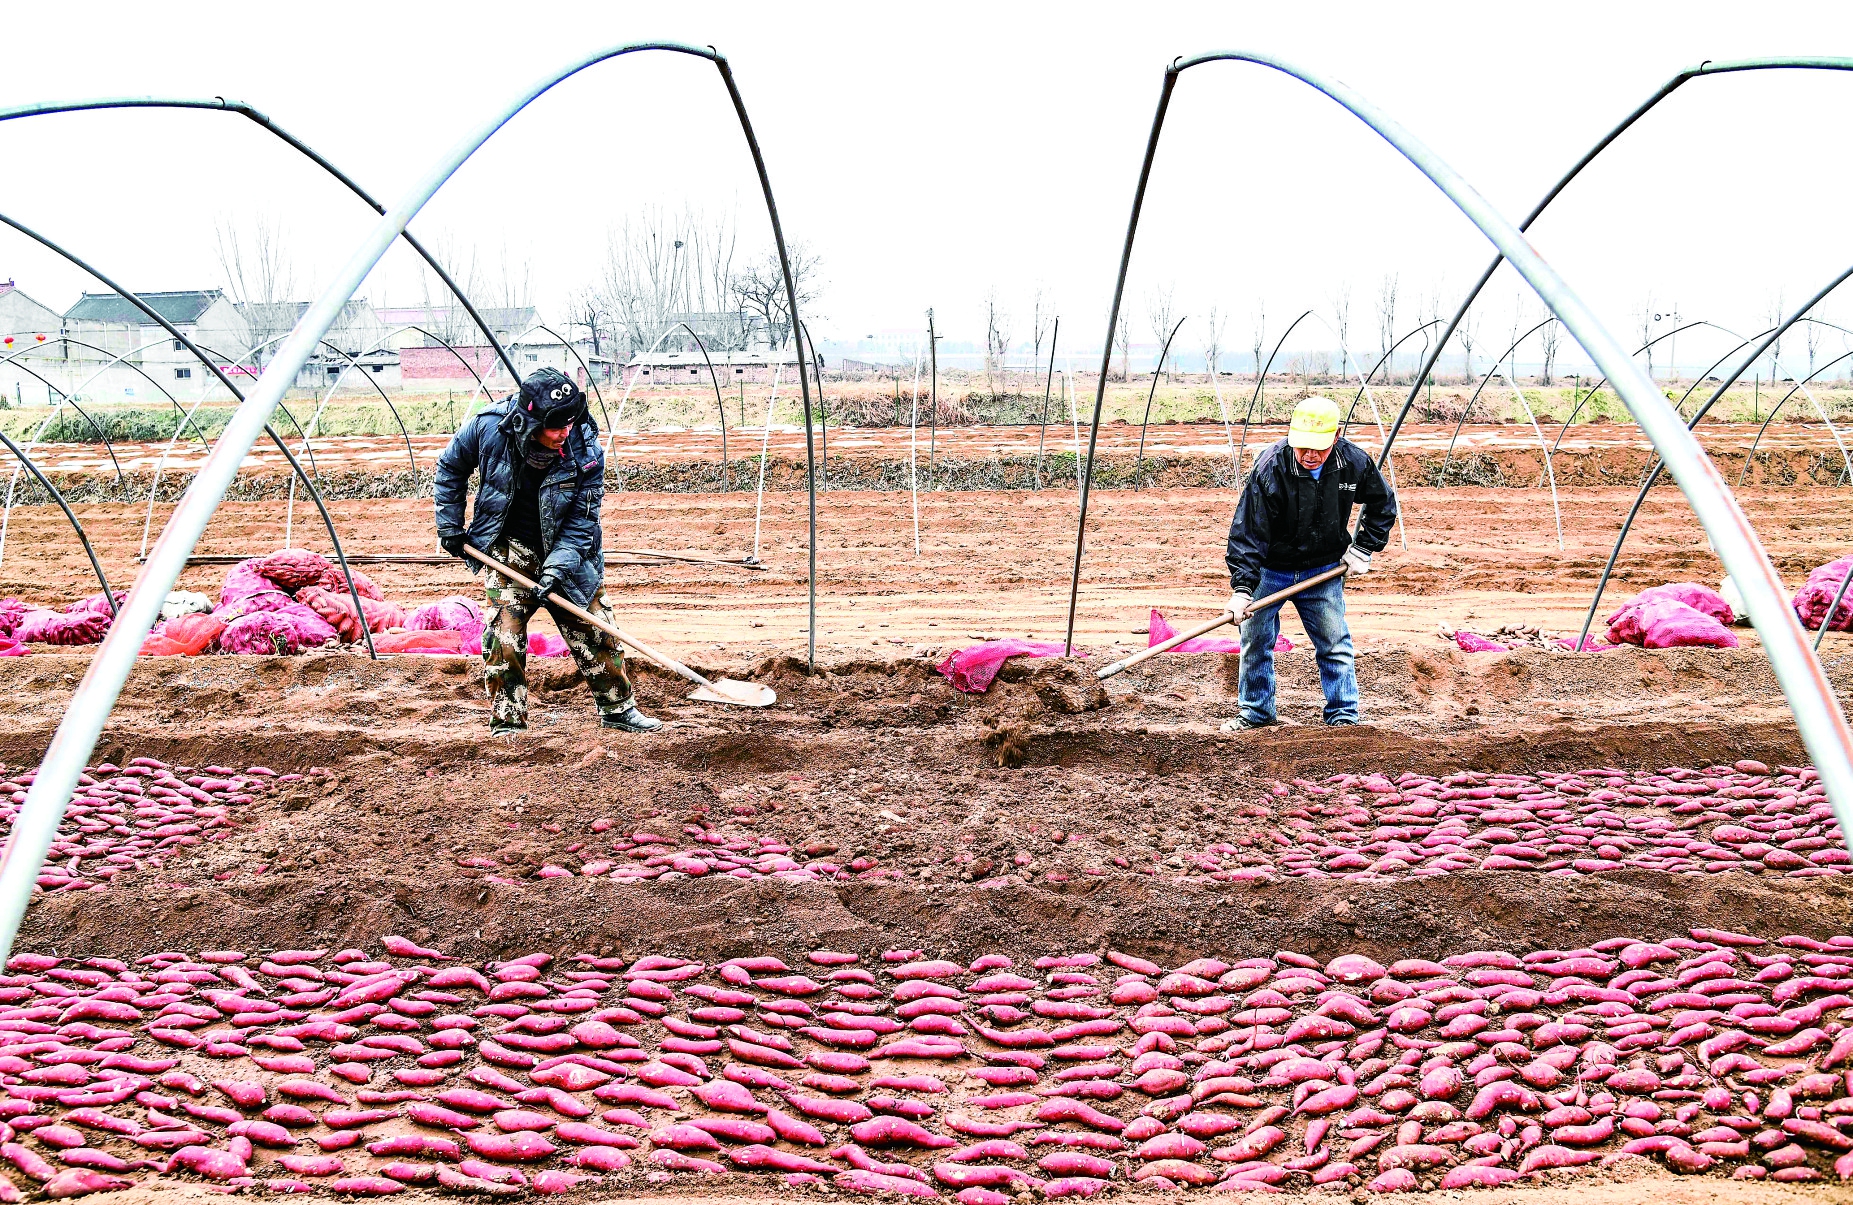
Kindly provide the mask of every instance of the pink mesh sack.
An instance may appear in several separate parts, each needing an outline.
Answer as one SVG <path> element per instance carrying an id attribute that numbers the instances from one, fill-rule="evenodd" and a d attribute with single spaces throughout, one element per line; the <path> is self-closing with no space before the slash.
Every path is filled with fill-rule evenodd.
<path id="1" fill-rule="evenodd" d="M 67 646 L 77 646 L 94 644 L 102 640 L 110 625 L 110 617 L 91 612 L 66 613 L 42 610 L 26 612 L 14 634 L 14 638 L 23 643 L 42 643 Z"/>
<path id="2" fill-rule="evenodd" d="M 288 548 L 272 553 L 257 562 L 258 571 L 284 589 L 292 593 L 306 586 L 318 583 L 325 573 L 334 568 L 328 558 L 306 549 Z"/>

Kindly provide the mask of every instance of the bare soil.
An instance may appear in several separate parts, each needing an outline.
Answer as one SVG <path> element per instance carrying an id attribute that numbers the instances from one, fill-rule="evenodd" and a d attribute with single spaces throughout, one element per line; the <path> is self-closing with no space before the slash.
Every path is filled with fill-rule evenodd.
<path id="1" fill-rule="evenodd" d="M 1279 828 L 1300 787 L 1333 774 L 1632 770 L 1806 761 L 1785 704 L 1748 628 L 1739 651 L 1461 654 L 1434 633 L 1436 623 L 1490 630 L 1510 621 L 1574 631 L 1632 488 L 1565 487 L 1561 553 L 1544 490 L 1406 488 L 1406 533 L 1348 593 L 1367 725 L 1337 732 L 1319 725 L 1317 676 L 1295 619 L 1284 630 L 1302 646 L 1281 659 L 1284 728 L 1222 734 L 1234 701 L 1234 666 L 1222 656 L 1166 657 L 1095 690 L 1087 668 L 1142 645 L 1151 608 L 1180 624 L 1215 612 L 1228 592 L 1220 554 L 1232 497 L 1200 488 L 1095 494 L 1072 660 L 1016 661 L 986 696 L 952 692 L 932 662 L 981 637 L 1061 638 L 1074 536 L 1073 490 L 923 492 L 917 555 L 907 493 L 830 491 L 820 497 L 818 674 L 805 673 L 804 497 L 769 493 L 759 543 L 765 573 L 703 563 L 612 567 L 608 584 L 624 623 L 705 671 L 768 682 L 781 702 L 765 713 L 692 704 L 666 674 L 638 669 L 643 705 L 670 725 L 650 738 L 600 731 L 568 663 L 534 660 L 533 731 L 518 742 L 491 742 L 475 659 L 413 656 L 374 663 L 356 655 L 144 661 L 132 676 L 94 758 L 322 770 L 240 808 L 233 834 L 115 878 L 107 891 L 55 892 L 33 906 L 20 948 L 130 960 L 156 950 L 376 947 L 380 934 L 399 933 L 477 963 L 529 953 L 799 958 L 820 945 L 864 954 L 902 947 L 953 959 L 1115 948 L 1175 966 L 1197 957 L 1366 954 L 1385 962 L 1489 948 L 1523 952 L 1706 927 L 1823 939 L 1853 931 L 1847 880 L 1613 869 L 1566 879 L 1506 870 L 1360 881 L 1273 876 L 1235 883 L 1164 870 L 1166 857 Z M 865 868 L 816 882 L 700 876 L 633 884 L 595 876 L 539 877 L 543 865 L 583 869 L 594 842 L 644 829 L 684 841 L 690 829 Z M 607 545 L 736 558 L 753 547 L 750 496 L 625 492 L 607 499 Z M 81 651 L 0 660 L 0 760 L 10 775 L 37 763 L 88 660 Z M 1838 491 L 1751 489 L 1744 499 L 1788 582 L 1841 552 L 1853 503 Z M 64 603 L 95 590 L 87 563 L 54 507 L 17 509 L 0 569 L 0 594 Z M 1610 598 L 1671 579 L 1716 583 L 1721 570 L 1676 490 L 1650 497 Z M 1838 1188 L 1682 1180 L 1630 1165 L 1501 1199 L 1746 1199 L 1831 1198 Z M 431 546 L 428 501 L 390 498 L 332 504 L 349 552 L 423 553 Z M 223 505 L 199 552 L 263 553 L 284 542 L 281 506 L 253 500 Z M 78 507 L 114 586 L 134 579 L 141 508 L 102 501 Z M 380 565 L 367 570 L 395 602 L 477 591 L 461 567 Z M 1830 635 L 1822 653 L 1837 690 L 1853 688 L 1853 639 Z M 180 588 L 216 592 L 224 567 L 190 568 Z M 143 1185 L 126 1196 L 189 1197 L 199 1188 Z M 295 543 L 327 548 L 299 506 Z"/>

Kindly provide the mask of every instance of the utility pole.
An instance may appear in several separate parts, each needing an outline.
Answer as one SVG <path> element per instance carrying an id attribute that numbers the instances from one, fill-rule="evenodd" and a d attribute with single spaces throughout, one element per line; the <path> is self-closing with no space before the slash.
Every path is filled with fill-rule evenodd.
<path id="1" fill-rule="evenodd" d="M 935 331 L 933 308 L 929 308 L 927 314 L 929 325 L 929 342 L 931 366 L 930 419 L 930 440 L 928 485 L 929 493 L 932 489 L 936 449 L 937 403 L 937 337 Z"/>

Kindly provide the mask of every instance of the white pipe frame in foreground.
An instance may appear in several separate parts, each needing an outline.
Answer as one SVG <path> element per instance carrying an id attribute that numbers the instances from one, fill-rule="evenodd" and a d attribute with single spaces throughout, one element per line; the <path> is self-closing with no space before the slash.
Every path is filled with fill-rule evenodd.
<path id="1" fill-rule="evenodd" d="M 758 166 L 760 156 L 725 59 L 717 50 L 667 41 L 616 45 L 580 59 L 541 80 L 454 145 L 394 207 L 384 213 L 323 294 L 308 309 L 230 421 L 179 503 L 72 697 L 0 855 L 0 962 L 10 955 L 39 873 L 82 771 L 136 661 L 143 641 L 228 487 L 294 379 L 348 301 L 413 218 L 462 165 L 496 132 L 552 87 L 598 63 L 638 51 L 663 50 L 708 60 L 721 70 Z"/>

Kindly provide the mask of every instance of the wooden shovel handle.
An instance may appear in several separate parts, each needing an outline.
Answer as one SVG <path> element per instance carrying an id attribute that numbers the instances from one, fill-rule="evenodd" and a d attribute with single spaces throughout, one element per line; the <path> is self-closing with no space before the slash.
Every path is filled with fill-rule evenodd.
<path id="1" fill-rule="evenodd" d="M 1205 634 L 1225 624 L 1242 619 L 1257 611 L 1277 604 L 1311 587 L 1345 574 L 1345 567 L 1340 565 L 1250 603 L 1239 617 L 1226 612 L 1219 617 L 1177 634 L 1159 644 L 1140 651 L 1105 667 L 1097 673 L 1097 680 L 1104 680 L 1194 638 Z"/>
<path id="2" fill-rule="evenodd" d="M 557 594 L 550 593 L 547 597 L 555 604 L 585 622 L 607 633 L 633 648 L 647 659 L 701 686 L 715 691 L 714 684 L 698 673 L 636 639 L 618 627 L 598 617 Z M 534 582 L 472 546 L 465 544 L 464 552 L 486 566 L 494 569 L 518 585 L 531 591 L 537 588 Z"/>

